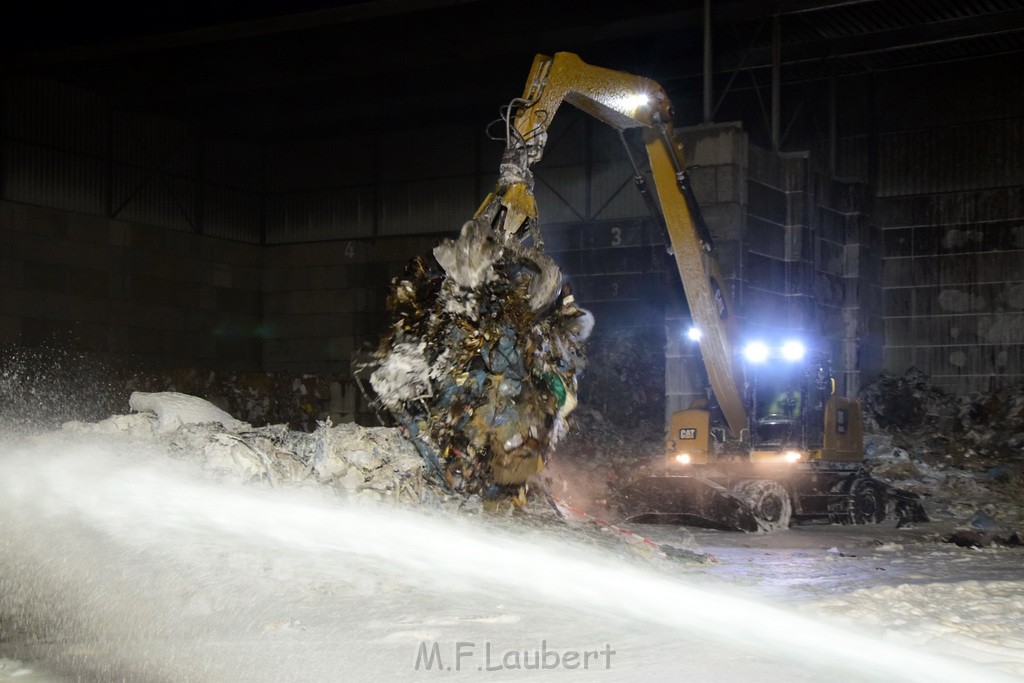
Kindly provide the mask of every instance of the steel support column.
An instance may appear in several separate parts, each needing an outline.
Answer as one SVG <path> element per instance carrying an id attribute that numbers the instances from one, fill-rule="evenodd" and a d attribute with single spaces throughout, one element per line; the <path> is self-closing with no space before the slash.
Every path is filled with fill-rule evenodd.
<path id="1" fill-rule="evenodd" d="M 712 122 L 712 102 L 713 80 L 712 57 L 712 35 L 711 12 L 711 0 L 704 0 L 704 11 L 703 16 L 704 24 L 703 47 L 703 121 L 706 125 Z"/>
<path id="2" fill-rule="evenodd" d="M 780 147 L 781 87 L 781 28 L 779 16 L 775 15 L 773 19 L 772 50 L 771 95 L 771 141 L 773 150 L 778 152 Z"/>

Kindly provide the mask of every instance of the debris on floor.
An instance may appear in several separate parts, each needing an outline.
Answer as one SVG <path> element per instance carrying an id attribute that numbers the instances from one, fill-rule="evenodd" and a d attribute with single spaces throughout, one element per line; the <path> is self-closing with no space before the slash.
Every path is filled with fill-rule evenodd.
<path id="1" fill-rule="evenodd" d="M 231 417 L 204 399 L 173 392 L 133 395 L 131 402 L 141 412 L 113 416 L 96 423 L 66 422 L 60 432 L 80 440 L 84 437 L 127 439 L 134 445 L 155 445 L 175 458 L 194 464 L 219 480 L 273 488 L 310 487 L 350 502 L 391 503 L 444 513 L 478 514 L 484 509 L 481 495 L 453 492 L 428 475 L 426 462 L 412 441 L 397 428 L 321 423 L 313 433 L 294 431 L 282 424 L 255 428 Z M 654 564 L 706 563 L 715 561 L 695 547 L 653 543 L 634 533 L 569 509 L 532 489 L 517 515 L 516 527 L 524 535 L 539 528 L 577 542 L 628 550 L 629 555 Z M 502 521 L 488 514 L 491 523 Z"/>
<path id="2" fill-rule="evenodd" d="M 271 425 L 255 428 L 230 416 L 203 399 L 172 392 L 131 395 L 131 404 L 140 413 L 114 416 L 98 423 L 71 422 L 64 425 L 63 431 L 69 433 L 120 435 L 163 444 L 178 457 L 196 462 L 209 471 L 243 483 L 260 482 L 270 486 L 313 484 L 330 486 L 342 496 L 378 501 L 389 500 L 419 505 L 425 500 L 422 459 L 413 446 L 394 429 L 363 427 L 350 423 L 335 426 L 325 421 L 312 433 L 292 431 L 285 425 Z M 444 501 L 444 495 L 437 492 L 431 500 Z"/>

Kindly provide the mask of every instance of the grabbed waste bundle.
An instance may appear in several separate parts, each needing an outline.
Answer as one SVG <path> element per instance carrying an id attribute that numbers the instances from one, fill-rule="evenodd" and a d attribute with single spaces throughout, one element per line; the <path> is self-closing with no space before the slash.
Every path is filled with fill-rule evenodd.
<path id="1" fill-rule="evenodd" d="M 447 239 L 433 250 L 436 265 L 416 256 L 409 264 L 403 277 L 394 279 L 387 306 L 394 320 L 375 351 L 370 380 L 378 404 L 392 416 L 424 458 L 428 473 L 456 493 L 493 495 L 520 494 L 527 479 L 540 470 L 555 444 L 567 431 L 566 418 L 576 404 L 577 380 L 585 365 L 584 341 L 593 327 L 593 316 L 575 305 L 573 294 L 554 262 L 544 252 L 538 234 L 530 247 L 514 236 L 492 230 L 488 212 L 465 224 L 457 240 Z"/>

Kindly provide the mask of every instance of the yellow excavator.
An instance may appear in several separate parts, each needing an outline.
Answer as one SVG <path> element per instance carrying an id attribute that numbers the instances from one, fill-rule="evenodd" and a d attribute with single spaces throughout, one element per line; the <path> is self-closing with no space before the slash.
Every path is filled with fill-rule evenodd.
<path id="1" fill-rule="evenodd" d="M 531 167 L 542 159 L 549 127 L 562 103 L 569 103 L 619 131 L 640 129 L 653 184 L 653 193 L 631 152 L 637 186 L 654 215 L 662 219 L 684 288 L 694 326 L 689 335 L 698 343 L 708 382 L 708 399 L 669 417 L 664 475 L 640 479 L 618 492 L 614 505 L 625 519 L 665 520 L 752 531 L 787 527 L 794 520 L 817 519 L 845 523 L 880 522 L 892 511 L 901 524 L 926 519 L 916 495 L 895 489 L 870 476 L 864 465 L 861 408 L 856 401 L 838 395 L 828 360 L 792 340 L 780 339 L 774 344 L 754 340 L 739 350 L 734 312 L 721 275 L 714 244 L 690 186 L 682 149 L 673 132 L 671 103 L 660 85 L 650 79 L 589 65 L 573 53 L 536 56 L 522 97 L 512 101 L 505 115 L 506 147 L 496 188 L 484 201 L 475 217 L 488 219 L 496 234 L 511 241 L 529 230 L 536 244 L 541 241 Z"/>

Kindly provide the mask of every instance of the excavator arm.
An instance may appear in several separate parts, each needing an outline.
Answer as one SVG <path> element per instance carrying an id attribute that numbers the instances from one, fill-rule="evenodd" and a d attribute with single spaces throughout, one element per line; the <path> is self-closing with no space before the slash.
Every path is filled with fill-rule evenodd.
<path id="1" fill-rule="evenodd" d="M 740 439 L 748 427 L 748 418 L 734 368 L 732 311 L 709 231 L 705 227 L 686 175 L 683 151 L 673 134 L 671 104 L 663 89 L 653 80 L 586 64 L 575 54 L 563 52 L 551 56 L 537 55 L 522 98 L 513 101 L 506 119 L 507 144 L 496 188 L 479 209 L 476 217 L 493 216 L 494 231 L 508 240 L 528 229 L 539 236 L 531 168 L 543 155 L 548 129 L 560 105 L 566 101 L 619 131 L 641 127 L 656 194 L 656 202 L 664 221 L 692 316 L 701 333 L 700 346 L 709 379 L 733 437 Z"/>

